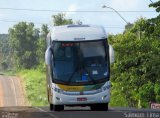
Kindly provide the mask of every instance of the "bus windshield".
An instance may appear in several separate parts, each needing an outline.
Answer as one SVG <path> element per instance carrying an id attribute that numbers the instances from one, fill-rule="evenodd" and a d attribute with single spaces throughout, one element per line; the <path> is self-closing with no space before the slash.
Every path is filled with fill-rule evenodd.
<path id="1" fill-rule="evenodd" d="M 53 63 L 54 61 L 53 70 L 53 81 L 62 82 L 67 84 L 82 83 L 86 83 L 84 84 L 91 83 L 95 83 L 101 80 L 105 80 L 106 81 L 109 77 L 109 72 L 108 58 L 106 40 L 98 40 L 100 41 L 74 42 L 53 42 L 52 50 L 53 54 Z"/>

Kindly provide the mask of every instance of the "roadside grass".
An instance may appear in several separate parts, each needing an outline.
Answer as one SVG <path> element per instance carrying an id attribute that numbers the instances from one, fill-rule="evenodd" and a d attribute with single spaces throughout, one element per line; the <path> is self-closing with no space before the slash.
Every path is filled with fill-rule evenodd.
<path id="1" fill-rule="evenodd" d="M 14 70 L 5 70 L 4 72 L 4 70 L 0 72 L 1 75 L 11 76 L 15 76 L 16 75 L 16 71 Z"/>
<path id="2" fill-rule="evenodd" d="M 18 77 L 19 75 L 22 79 L 23 80 L 27 99 L 29 103 L 29 105 L 34 106 L 47 106 L 48 104 L 47 98 L 46 83 L 45 72 L 43 72 L 37 69 L 36 70 L 32 69 L 33 70 L 22 70 L 18 72 Z"/>
<path id="3" fill-rule="evenodd" d="M 112 86 L 113 85 L 111 89 L 111 96 L 109 106 L 112 107 L 128 107 L 128 103 L 123 94 L 125 94 L 121 92 L 120 89 L 121 89 L 119 85 L 116 83 L 112 82 Z"/>

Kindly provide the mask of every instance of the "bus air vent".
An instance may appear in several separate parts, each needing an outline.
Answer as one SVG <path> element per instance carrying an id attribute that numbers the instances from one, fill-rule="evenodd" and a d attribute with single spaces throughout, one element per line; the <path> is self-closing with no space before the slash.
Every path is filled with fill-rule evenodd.
<path id="1" fill-rule="evenodd" d="M 88 25 L 68 25 L 67 28 L 78 27 L 91 27 Z"/>

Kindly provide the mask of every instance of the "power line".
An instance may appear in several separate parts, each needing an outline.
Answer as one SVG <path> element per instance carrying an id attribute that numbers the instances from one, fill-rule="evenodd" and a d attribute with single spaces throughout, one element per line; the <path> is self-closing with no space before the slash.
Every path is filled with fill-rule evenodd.
<path id="1" fill-rule="evenodd" d="M 105 29 L 109 28 L 110 29 L 123 29 L 124 30 L 126 28 L 115 26 L 116 27 L 112 26 L 114 27 L 110 26 L 104 26 Z"/>
<path id="2" fill-rule="evenodd" d="M 74 11 L 60 10 L 54 10 L 40 9 L 27 9 L 13 8 L 0 8 L 2 10 L 8 10 L 21 11 L 29 11 L 42 12 L 84 12 L 82 13 L 89 12 L 87 13 L 94 12 L 98 12 L 96 13 L 101 12 L 115 12 L 113 11 L 101 11 L 103 10 L 99 11 L 96 10 L 92 11 L 82 10 Z M 117 11 L 120 12 L 136 12 L 134 13 L 141 12 L 156 12 L 154 11 Z"/>
<path id="3" fill-rule="evenodd" d="M 108 28 L 119 29 L 125 29 L 125 28 L 118 26 L 104 26 L 104 28 Z M 9 20 L 0 20 L 0 22 L 10 22 L 14 23 L 23 22 L 21 21 Z M 47 23 L 42 23 L 32 22 L 35 24 L 42 24 L 40 25 L 45 24 Z M 23 21 L 26 22 L 28 21 Z M 30 21 L 29 20 L 29 22 L 30 22 Z"/>
<path id="4" fill-rule="evenodd" d="M 21 21 L 9 20 L 0 20 L 0 22 L 10 22 L 14 23 L 21 22 L 31 22 L 33 21 Z M 47 23 L 45 23 L 33 22 L 34 24 L 42 24 L 40 25 L 45 24 Z"/>

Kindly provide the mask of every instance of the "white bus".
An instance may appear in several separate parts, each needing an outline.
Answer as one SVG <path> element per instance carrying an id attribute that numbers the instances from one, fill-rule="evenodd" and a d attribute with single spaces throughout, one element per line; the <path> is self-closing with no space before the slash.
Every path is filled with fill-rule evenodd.
<path id="1" fill-rule="evenodd" d="M 53 28 L 50 32 L 47 37 L 47 49 L 45 55 L 47 82 L 48 99 L 50 106 L 50 110 L 60 111 L 64 110 L 64 106 L 90 106 L 91 110 L 108 110 L 108 104 L 110 100 L 110 89 L 111 85 L 110 80 L 110 65 L 114 60 L 114 52 L 112 46 L 108 45 L 107 36 L 103 27 L 99 26 L 85 25 L 66 25 L 64 26 L 57 26 Z"/>

